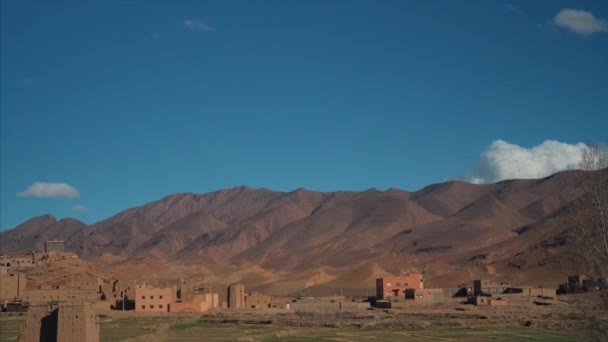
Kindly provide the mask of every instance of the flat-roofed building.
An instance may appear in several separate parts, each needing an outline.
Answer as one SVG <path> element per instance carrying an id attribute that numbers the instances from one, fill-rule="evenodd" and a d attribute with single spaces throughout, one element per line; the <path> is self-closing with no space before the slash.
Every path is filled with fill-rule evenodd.
<path id="1" fill-rule="evenodd" d="M 175 302 L 176 298 L 176 286 L 162 287 L 143 284 L 138 284 L 135 288 L 135 310 L 138 312 L 169 312 L 169 304 Z"/>
<path id="2" fill-rule="evenodd" d="M 411 289 L 420 289 L 424 288 L 422 275 L 418 273 L 413 273 L 406 276 L 380 278 L 376 279 L 376 299 L 388 299 L 395 296 L 401 297 L 401 296 L 405 297 L 406 290 Z"/>
<path id="3" fill-rule="evenodd" d="M 47 240 L 45 243 L 45 252 L 48 254 L 54 254 L 65 253 L 65 241 L 63 240 Z"/>

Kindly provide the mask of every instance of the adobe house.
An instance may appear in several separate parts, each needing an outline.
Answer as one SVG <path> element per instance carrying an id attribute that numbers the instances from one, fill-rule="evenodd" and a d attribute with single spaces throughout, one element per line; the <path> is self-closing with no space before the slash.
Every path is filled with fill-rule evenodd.
<path id="1" fill-rule="evenodd" d="M 406 276 L 392 277 L 380 278 L 376 279 L 376 298 L 380 300 L 389 299 L 392 297 L 398 297 L 405 296 L 406 290 L 411 289 L 423 289 L 423 282 L 422 275 L 418 273 L 413 273 Z"/>
<path id="2" fill-rule="evenodd" d="M 176 286 L 164 287 L 148 285 L 144 283 L 136 285 L 135 290 L 135 304 L 136 302 L 135 311 L 138 312 L 169 312 L 169 304 L 175 302 L 176 298 Z"/>
<path id="3" fill-rule="evenodd" d="M 194 291 L 184 292 L 181 293 L 181 302 L 203 302 L 208 303 L 208 309 L 215 309 L 220 307 L 219 300 L 219 294 L 212 289 L 199 289 Z"/>
<path id="4" fill-rule="evenodd" d="M 476 296 L 497 294 L 501 294 L 505 292 L 509 288 L 509 284 L 505 282 L 501 282 L 499 283 L 488 280 L 473 280 L 473 295 Z"/>
<path id="5" fill-rule="evenodd" d="M 30 306 L 27 311 L 25 324 L 19 336 L 19 341 L 24 342 L 38 342 L 43 341 L 47 342 L 66 341 L 99 342 L 100 326 L 98 320 L 91 303 L 63 303 L 61 304 L 50 304 Z"/>
<path id="6" fill-rule="evenodd" d="M 246 308 L 251 309 L 266 309 L 271 307 L 272 299 L 272 295 L 267 295 L 261 294 L 257 292 L 252 292 L 245 296 L 245 304 Z"/>

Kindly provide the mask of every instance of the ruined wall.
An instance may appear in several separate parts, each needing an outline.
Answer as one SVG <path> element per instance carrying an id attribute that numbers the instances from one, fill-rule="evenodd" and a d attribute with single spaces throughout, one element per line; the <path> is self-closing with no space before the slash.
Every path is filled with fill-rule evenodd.
<path id="1" fill-rule="evenodd" d="M 58 311 L 57 330 L 57 341 L 70 341 L 93 342 L 99 342 L 100 326 L 91 303 L 84 303 L 82 304 L 61 304 Z"/>
<path id="2" fill-rule="evenodd" d="M 29 307 L 26 316 L 26 321 L 19 337 L 19 342 L 60 342 L 64 341 L 95 342 L 99 342 L 100 327 L 94 310 L 91 303 L 86 303 L 82 304 L 65 304 L 33 305 Z"/>
<path id="3" fill-rule="evenodd" d="M 35 306 L 30 306 L 27 311 L 25 324 L 21 331 L 19 338 L 19 342 L 38 342 L 42 341 L 47 342 L 57 342 L 57 315 L 58 307 L 51 305 L 37 305 Z"/>

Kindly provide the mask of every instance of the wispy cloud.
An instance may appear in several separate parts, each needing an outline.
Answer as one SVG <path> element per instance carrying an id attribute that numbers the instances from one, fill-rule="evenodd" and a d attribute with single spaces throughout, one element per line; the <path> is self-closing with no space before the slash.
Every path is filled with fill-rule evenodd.
<path id="1" fill-rule="evenodd" d="M 163 38 L 162 34 L 161 34 L 157 32 L 152 34 L 151 33 L 150 38 L 153 40 L 161 40 Z"/>
<path id="2" fill-rule="evenodd" d="M 216 29 L 212 27 L 205 22 L 201 20 L 193 19 L 185 19 L 183 23 L 184 27 L 194 31 L 206 32 L 213 31 Z"/>
<path id="3" fill-rule="evenodd" d="M 74 204 L 76 205 L 72 206 L 71 210 L 75 212 L 83 212 L 87 210 L 87 207 L 81 204 Z"/>
<path id="4" fill-rule="evenodd" d="M 565 8 L 559 11 L 554 18 L 555 25 L 568 29 L 575 33 L 585 36 L 588 36 L 595 33 L 608 32 L 608 21 L 594 16 L 591 12 L 582 10 Z"/>
<path id="5" fill-rule="evenodd" d="M 577 168 L 578 164 L 581 160 L 583 153 L 587 147 L 584 143 L 570 144 L 552 140 L 546 140 L 542 144 L 528 148 L 509 143 L 502 140 L 495 140 L 487 147 L 480 156 L 476 164 L 465 179 L 474 183 L 491 183 L 507 179 L 523 178 L 524 179 L 545 177 L 560 171 Z"/>
<path id="6" fill-rule="evenodd" d="M 35 182 L 22 192 L 18 192 L 16 195 L 20 197 L 61 197 L 76 198 L 80 196 L 79 191 L 75 188 L 68 184 L 64 183 L 38 182 Z"/>
<path id="7" fill-rule="evenodd" d="M 518 15 L 525 15 L 525 13 L 522 9 L 515 5 L 510 3 L 504 5 L 505 9 L 506 9 L 511 12 Z"/>

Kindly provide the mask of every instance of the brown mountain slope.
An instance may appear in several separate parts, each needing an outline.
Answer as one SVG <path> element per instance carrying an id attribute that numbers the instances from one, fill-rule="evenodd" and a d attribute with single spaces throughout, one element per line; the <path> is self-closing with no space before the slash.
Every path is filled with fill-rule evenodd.
<path id="1" fill-rule="evenodd" d="M 153 273 L 160 277 L 198 275 L 244 282 L 259 289 L 272 289 L 286 293 L 307 289 L 318 291 L 337 285 L 352 289 L 368 289 L 374 273 L 399 274 L 416 270 L 423 272 L 433 285 L 449 286 L 466 278 L 485 276 L 531 282 L 554 282 L 577 270 L 575 262 L 565 261 L 573 250 L 556 223 L 575 209 L 567 207 L 583 193 L 582 172 L 564 172 L 539 180 L 510 180 L 495 184 L 479 185 L 453 181 L 430 186 L 414 193 L 393 189 L 385 191 L 371 190 L 360 192 L 315 192 L 302 189 L 286 192 L 241 187 L 204 194 L 175 194 L 139 207 L 128 209 L 110 218 L 89 226 L 70 219 L 58 221 L 49 216 L 35 218 L 11 230 L 0 233 L 2 251 L 40 248 L 45 239 L 62 238 L 68 240 L 68 248 L 91 260 L 98 260 L 104 268 L 126 275 Z M 548 264 L 550 271 L 539 271 Z M 607 169 L 597 174 L 608 174 Z"/>

